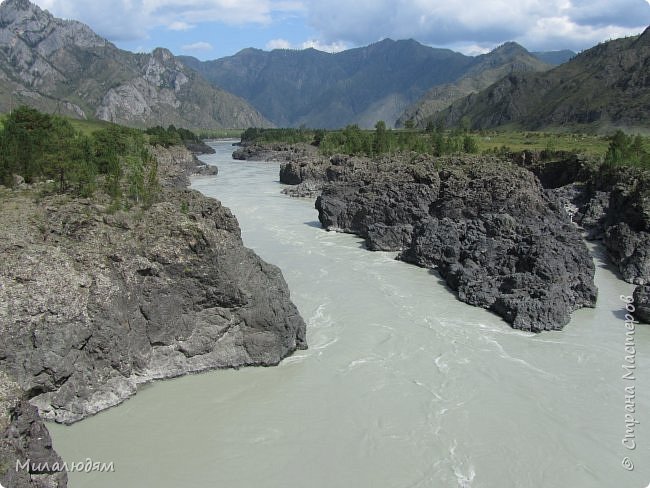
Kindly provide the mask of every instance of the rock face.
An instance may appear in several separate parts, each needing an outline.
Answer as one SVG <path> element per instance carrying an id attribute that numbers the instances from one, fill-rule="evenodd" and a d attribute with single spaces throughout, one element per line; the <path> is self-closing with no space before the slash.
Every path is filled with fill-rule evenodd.
<path id="1" fill-rule="evenodd" d="M 0 109 L 5 112 L 20 104 L 26 104 L 44 111 L 60 113 L 79 118 L 94 118 L 134 126 L 173 125 L 197 128 L 266 126 L 270 123 L 243 100 L 211 85 L 195 72 L 185 67 L 167 49 L 156 49 L 152 54 L 134 54 L 118 49 L 80 22 L 58 19 L 26 0 L 5 0 L 0 6 L 0 102 Z"/>
<path id="2" fill-rule="evenodd" d="M 209 176 L 218 174 L 218 167 L 204 164 L 185 148 L 178 146 L 174 146 L 167 148 L 159 146 L 155 146 L 150 148 L 158 163 L 158 170 L 163 176 L 160 182 L 163 187 L 170 189 L 184 189 L 190 185 L 189 175 L 202 175 Z"/>
<path id="3" fill-rule="evenodd" d="M 135 393 L 139 384 L 214 368 L 236 368 L 250 365 L 271 366 L 305 344 L 305 325 L 289 297 L 289 291 L 278 268 L 268 264 L 242 245 L 238 224 L 234 216 L 217 201 L 194 191 L 173 189 L 179 173 L 169 169 L 189 166 L 193 156 L 187 151 L 178 149 L 178 153 L 158 154 L 160 172 L 173 177 L 164 190 L 161 202 L 146 210 L 110 213 L 101 202 L 47 196 L 40 205 L 21 193 L 3 195 L 2 220 L 6 224 L 0 240 L 3 259 L 0 265 L 0 365 L 20 386 L 45 418 L 69 424 L 119 403 Z"/>
<path id="4" fill-rule="evenodd" d="M 46 488 L 64 488 L 67 484 L 67 472 L 55 469 L 62 466 L 63 462 L 53 449 L 49 433 L 43 422 L 39 417 L 36 407 L 29 404 L 26 397 L 18 385 L 10 380 L 4 373 L 0 372 L 0 483 L 7 488 L 21 487 Z"/>
<path id="5" fill-rule="evenodd" d="M 421 156 L 407 155 L 398 160 L 385 159 L 376 161 L 336 156 L 328 162 L 294 162 L 283 165 L 282 180 L 303 183 L 319 179 L 328 182 L 316 202 L 320 221 L 325 228 L 358 234 L 365 238 L 369 249 L 401 251 L 399 258 L 422 266 L 436 268 L 462 301 L 495 311 L 516 328 L 533 331 L 560 329 L 569 321 L 571 312 L 581 307 L 594 306 L 597 292 L 593 283 L 594 265 L 581 236 L 556 198 L 545 191 L 533 174 L 506 161 L 488 157 L 444 158 L 433 161 Z"/>
<path id="6" fill-rule="evenodd" d="M 574 209 L 573 220 L 585 229 L 588 239 L 602 240 L 612 261 L 617 267 L 624 280 L 636 284 L 650 284 L 650 172 L 638 168 L 624 167 L 608 167 L 600 162 L 578 157 L 574 155 L 559 153 L 546 161 L 540 161 L 539 154 L 528 153 L 515 156 L 515 160 L 535 173 L 546 188 L 552 189 L 566 204 Z"/>
<path id="7" fill-rule="evenodd" d="M 603 235 L 603 241 L 612 259 L 617 265 L 624 279 L 630 283 L 643 284 L 650 284 L 650 198 L 650 173 L 636 169 L 622 168 L 615 169 L 601 168 L 598 172 L 593 174 L 587 183 L 585 193 L 586 204 L 581 208 L 581 212 L 590 219 L 584 226 L 591 225 L 592 232 Z"/>
<path id="8" fill-rule="evenodd" d="M 636 320 L 650 325 L 650 285 L 640 285 L 635 288 L 633 295 L 635 310 L 634 316 Z"/>

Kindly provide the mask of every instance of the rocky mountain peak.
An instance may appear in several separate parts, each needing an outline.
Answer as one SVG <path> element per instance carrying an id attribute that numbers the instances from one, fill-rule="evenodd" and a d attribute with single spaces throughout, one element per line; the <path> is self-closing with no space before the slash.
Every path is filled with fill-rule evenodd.
<path id="1" fill-rule="evenodd" d="M 190 74 L 169 50 L 160 48 L 145 56 L 122 51 L 81 22 L 57 18 L 27 0 L 5 0 L 0 6 L 0 72 L 5 78 L 8 87 L 5 93 L 0 93 L 0 111 L 6 111 L 17 104 L 26 104 L 42 110 L 85 118 L 94 113 L 94 118 L 132 125 L 173 124 L 188 127 L 212 127 L 217 126 L 240 127 L 270 125 L 264 118 L 244 101 L 208 85 L 206 81 Z"/>
<path id="2" fill-rule="evenodd" d="M 28 0 L 4 0 L 0 5 L 0 27 L 4 28 L 12 25 L 21 24 L 32 22 L 37 22 L 43 24 L 47 24 L 52 18 L 51 14 L 43 10 Z"/>
<path id="3" fill-rule="evenodd" d="M 529 57 L 530 55 L 529 51 L 519 44 L 513 41 L 509 41 L 499 46 L 486 55 L 486 57 L 497 57 L 501 58 L 506 57 L 511 58 L 524 55 Z"/>
<path id="4" fill-rule="evenodd" d="M 163 63 L 166 63 L 175 59 L 173 53 L 165 48 L 159 47 L 154 49 L 152 53 L 153 57 L 157 60 Z"/>
<path id="5" fill-rule="evenodd" d="M 640 36 L 637 41 L 636 40 L 637 45 L 643 45 L 650 46 L 650 27 L 649 25 Z"/>
<path id="6" fill-rule="evenodd" d="M 35 5 L 28 0 L 4 0 L 0 5 L 0 10 L 27 11 L 40 10 L 40 8 Z"/>
<path id="7" fill-rule="evenodd" d="M 162 48 L 156 48 L 152 53 L 145 69 L 144 78 L 150 83 L 160 88 L 170 88 L 177 92 L 181 89 L 182 86 L 189 82 L 189 78 L 185 73 L 185 68 L 168 49 Z"/>
<path id="8" fill-rule="evenodd" d="M 109 42 L 96 34 L 86 25 L 76 21 L 58 19 L 27 0 L 5 0 L 0 6 L 0 46 L 6 45 L 15 53 L 20 53 L 18 57 L 22 58 L 26 56 L 28 50 L 35 49 L 40 56 L 48 57 L 54 52 L 65 47 L 73 45 L 84 48 L 104 46 Z"/>

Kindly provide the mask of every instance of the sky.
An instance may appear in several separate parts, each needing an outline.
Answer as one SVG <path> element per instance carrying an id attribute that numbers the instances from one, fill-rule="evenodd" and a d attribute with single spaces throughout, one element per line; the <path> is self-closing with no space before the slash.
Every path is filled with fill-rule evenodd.
<path id="1" fill-rule="evenodd" d="M 247 47 L 269 50 L 278 48 L 301 49 L 310 47 L 331 52 L 365 45 L 385 39 L 413 39 L 430 46 L 448 48 L 471 55 L 483 53 L 507 41 L 516 41 L 531 51 L 570 49 L 578 52 L 602 41 L 640 33 L 650 24 L 650 0 L 293 0 L 35 0 L 36 4 L 58 17 L 80 20 L 121 48 L 137 52 L 149 52 L 156 47 L 166 47 L 177 55 L 191 55 L 203 60 L 230 56 Z"/>

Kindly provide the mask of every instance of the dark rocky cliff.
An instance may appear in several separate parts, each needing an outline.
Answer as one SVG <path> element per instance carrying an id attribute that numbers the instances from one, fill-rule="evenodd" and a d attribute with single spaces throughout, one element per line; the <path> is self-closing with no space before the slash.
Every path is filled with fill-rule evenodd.
<path id="1" fill-rule="evenodd" d="M 17 384 L 9 379 L 5 373 L 0 372 L 0 481 L 5 488 L 64 488 L 67 484 L 67 473 L 63 471 L 52 471 L 52 467 L 60 466 L 63 462 L 53 448 L 49 433 L 38 413 L 37 408 L 29 404 L 27 397 Z"/>
<path id="2" fill-rule="evenodd" d="M 650 290 L 650 171 L 628 166 L 609 167 L 599 158 L 590 158 L 568 152 L 524 151 L 508 154 L 508 162 L 499 168 L 504 170 L 503 181 L 508 182 L 513 175 L 520 174 L 518 170 L 511 174 L 513 163 L 535 175 L 547 194 L 545 198 L 563 210 L 588 240 L 601 240 L 623 280 L 638 285 L 636 293 L 638 309 L 637 318 L 646 322 L 650 319 L 648 311 Z M 370 162 L 364 159 L 336 156 L 332 158 L 318 157 L 298 157 L 280 166 L 280 180 L 289 186 L 283 191 L 289 195 L 315 197 L 328 190 L 328 184 L 347 185 L 350 180 L 362 180 L 366 183 L 377 181 L 377 174 L 384 174 L 390 166 L 380 162 Z M 394 228 L 382 238 L 401 239 L 406 247 L 410 241 L 412 228 L 408 225 Z M 389 173 L 387 189 L 392 196 L 395 192 L 394 175 Z M 279 160 L 290 159 L 290 151 L 283 149 L 274 156 Z M 399 217 L 410 221 L 414 216 L 410 215 Z M 513 189 L 519 188 L 517 181 L 512 181 Z M 527 181 L 531 177 L 524 174 L 521 181 Z M 419 212 L 418 218 L 426 213 L 423 207 Z M 368 244 L 383 248 L 375 241 Z M 529 183 L 533 186 L 538 188 L 536 182 Z M 404 194 L 400 198 L 411 198 Z M 388 248 L 397 246 L 393 243 Z"/>

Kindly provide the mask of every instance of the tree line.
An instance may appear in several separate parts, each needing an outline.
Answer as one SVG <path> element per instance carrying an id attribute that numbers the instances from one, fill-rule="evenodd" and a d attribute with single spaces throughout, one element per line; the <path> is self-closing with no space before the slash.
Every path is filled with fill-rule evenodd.
<path id="1" fill-rule="evenodd" d="M 181 128 L 177 128 L 173 125 L 171 125 L 166 128 L 159 126 L 146 129 L 145 132 L 149 137 L 149 143 L 152 145 L 160 145 L 166 147 L 190 143 L 198 143 L 202 140 L 194 133 L 187 129 Z"/>
<path id="2" fill-rule="evenodd" d="M 88 135 L 78 132 L 66 118 L 43 113 L 28 107 L 19 107 L 5 118 L 0 135 L 0 182 L 11 187 L 15 182 L 15 175 L 21 176 L 26 183 L 49 182 L 48 187 L 60 193 L 70 193 L 88 198 L 101 189 L 115 201 L 126 197 L 138 203 L 150 204 L 154 198 L 157 181 L 156 161 L 147 150 L 144 134 L 138 130 L 112 125 Z"/>
<path id="3" fill-rule="evenodd" d="M 4 118 L 0 132 L 0 183 L 6 186 L 14 186 L 18 174 L 26 183 L 47 182 L 44 187 L 60 193 L 69 193 L 84 197 L 91 197 L 97 192 L 104 192 L 117 204 L 137 204 L 148 206 L 154 202 L 159 192 L 157 161 L 147 148 L 149 144 L 171 145 L 186 141 L 197 141 L 196 135 L 186 129 L 154 127 L 145 131 L 112 124 L 89 135 L 76 130 L 69 120 L 58 116 L 43 113 L 23 105 Z"/>
<path id="4" fill-rule="evenodd" d="M 257 128 L 249 128 L 242 134 L 242 143 L 262 142 L 307 143 L 319 147 L 321 153 L 328 155 L 339 153 L 354 155 L 376 156 L 396 152 L 410 151 L 438 156 L 457 153 L 478 153 L 478 145 L 476 139 L 465 130 L 457 130 L 446 132 L 442 128 L 431 126 L 424 131 L 414 130 L 391 130 L 384 121 L 378 121 L 375 126 L 374 131 L 361 129 L 358 125 L 349 125 L 340 130 L 333 130 L 294 128 L 271 129 Z"/>

